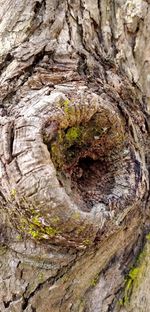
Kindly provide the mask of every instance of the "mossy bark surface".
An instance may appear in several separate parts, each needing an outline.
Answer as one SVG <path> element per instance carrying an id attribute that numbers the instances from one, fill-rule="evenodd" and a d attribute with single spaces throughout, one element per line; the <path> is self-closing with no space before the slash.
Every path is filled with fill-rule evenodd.
<path id="1" fill-rule="evenodd" d="M 115 311 L 125 309 L 138 312 L 142 306 L 139 299 L 136 307 L 135 302 L 139 291 L 141 299 L 146 290 L 145 284 L 135 289 L 131 269 L 136 262 L 136 257 L 143 247 L 145 234 L 149 232 L 149 170 L 150 160 L 149 127 L 150 71 L 149 50 L 150 34 L 149 30 L 150 6 L 149 1 L 141 1 L 65 0 L 61 1 L 47 0 L 30 1 L 26 0 L 0 0 L 1 9 L 0 16 L 0 156 L 0 196 L 1 206 L 0 229 L 0 312 L 15 312 L 98 312 Z M 117 304 L 130 294 L 126 291 L 123 296 L 123 288 L 132 285 L 131 308 Z M 145 302 L 149 302 L 146 294 Z M 132 273 L 138 273 L 136 268 Z M 148 278 L 143 282 L 148 283 Z"/>

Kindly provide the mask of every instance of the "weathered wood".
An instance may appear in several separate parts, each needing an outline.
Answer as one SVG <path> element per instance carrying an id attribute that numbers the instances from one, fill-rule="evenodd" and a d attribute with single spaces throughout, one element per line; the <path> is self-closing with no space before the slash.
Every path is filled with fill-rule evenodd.
<path id="1" fill-rule="evenodd" d="M 4 1 L 0 0 L 1 7 L 0 42 L 0 131 L 1 135 L 0 150 L 1 252 L 1 264 L 0 307 L 1 311 L 25 312 L 56 311 L 89 312 L 104 311 L 130 311 L 131 307 L 122 307 L 117 303 L 123 296 L 120 291 L 125 283 L 124 278 L 143 244 L 143 238 L 149 227 L 149 123 L 149 92 L 150 86 L 149 71 L 150 67 L 149 54 L 149 24 L 150 6 L 148 1 L 105 1 L 75 0 Z M 140 301 L 135 309 L 140 312 Z"/>

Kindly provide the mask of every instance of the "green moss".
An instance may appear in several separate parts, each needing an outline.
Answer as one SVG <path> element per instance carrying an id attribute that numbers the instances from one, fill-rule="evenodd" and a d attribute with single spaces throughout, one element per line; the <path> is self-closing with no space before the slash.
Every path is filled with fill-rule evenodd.
<path id="1" fill-rule="evenodd" d="M 128 276 L 126 282 L 124 293 L 123 301 L 124 305 L 125 305 L 130 302 L 129 301 L 132 291 L 133 285 L 137 284 L 139 276 L 142 270 L 142 266 L 138 266 L 140 267 L 134 267 L 129 271 Z"/>
<path id="2" fill-rule="evenodd" d="M 64 118 L 67 120 L 67 119 L 71 119 L 72 118 L 72 114 L 74 114 L 75 108 L 73 101 L 73 98 L 71 102 L 69 99 L 64 100 L 66 101 L 60 101 L 58 104 L 59 107 L 62 108 L 65 114 Z"/>
<path id="3" fill-rule="evenodd" d="M 72 214 L 72 218 L 77 221 L 79 221 L 81 216 L 79 212 L 76 212 Z"/>
<path id="4" fill-rule="evenodd" d="M 47 226 L 43 228 L 34 228 L 34 226 L 32 225 L 29 226 L 28 234 L 32 236 L 32 238 L 37 239 L 51 238 L 55 236 L 59 233 L 59 230 L 53 227 L 49 226 Z"/>
<path id="5" fill-rule="evenodd" d="M 126 305 L 129 301 L 130 295 L 131 293 L 133 280 L 130 278 L 129 278 L 126 283 L 124 294 L 124 296 L 122 300 L 123 304 Z"/>
<path id="6" fill-rule="evenodd" d="M 70 101 L 68 99 L 64 101 L 63 104 L 64 112 L 67 113 L 65 114 L 70 113 L 70 107 L 71 109 L 70 105 Z"/>
<path id="7" fill-rule="evenodd" d="M 55 226 L 49 226 L 44 224 L 42 219 L 39 213 L 38 213 L 36 214 L 35 214 L 30 218 L 29 219 L 24 217 L 25 218 L 21 218 L 19 229 L 20 229 L 21 233 L 30 235 L 32 238 L 41 240 L 42 239 L 46 239 L 51 238 L 57 235 L 61 231 L 56 227 L 56 224 L 60 221 L 58 216 L 52 218 L 51 222 L 52 221 L 55 225 Z"/>
<path id="8" fill-rule="evenodd" d="M 66 109 L 67 110 L 70 104 L 70 103 L 69 99 L 65 99 L 67 100 L 61 101 L 59 102 L 58 105 L 60 107 L 64 110 Z"/>
<path id="9" fill-rule="evenodd" d="M 123 305 L 127 305 L 129 303 L 133 287 L 138 287 L 138 286 L 140 282 L 144 267 L 143 260 L 145 256 L 145 250 L 141 252 L 140 252 L 137 258 L 136 257 L 136 262 L 135 266 L 131 268 L 126 278 L 124 292 L 123 297 L 119 300 L 119 304 Z"/>
<path id="10" fill-rule="evenodd" d="M 97 284 L 99 280 L 99 274 L 97 274 L 94 278 L 93 280 L 92 278 L 90 285 L 91 287 L 95 287 Z"/>
<path id="11" fill-rule="evenodd" d="M 41 226 L 41 223 L 39 219 L 39 216 L 37 216 L 39 215 L 35 216 L 31 219 L 33 224 L 39 226 Z"/>
<path id="12" fill-rule="evenodd" d="M 16 189 L 12 189 L 10 193 L 12 197 L 15 197 L 17 192 L 16 193 Z"/>
<path id="13" fill-rule="evenodd" d="M 149 232 L 146 236 L 146 239 L 149 240 L 150 240 L 150 234 Z"/>
<path id="14" fill-rule="evenodd" d="M 73 128 L 69 128 L 66 134 L 66 140 L 67 140 L 69 145 L 71 145 L 80 140 L 82 132 L 81 128 L 79 127 L 71 127 Z"/>
<path id="15" fill-rule="evenodd" d="M 54 237 L 55 235 L 59 234 L 59 230 L 53 227 L 49 226 L 50 227 L 45 227 L 45 233 L 49 235 L 50 237 Z"/>
<path id="16" fill-rule="evenodd" d="M 133 268 L 129 273 L 129 277 L 130 277 L 132 281 L 136 279 L 137 278 L 140 271 L 140 269 L 138 266 L 137 268 Z"/>
<path id="17" fill-rule="evenodd" d="M 74 104 L 69 101 L 69 99 L 68 99 L 63 102 L 61 107 L 62 107 L 65 113 L 66 118 L 67 118 L 71 119 L 73 112 L 74 114 L 75 108 Z"/>
<path id="18" fill-rule="evenodd" d="M 118 300 L 119 306 L 123 306 L 124 304 L 124 300 L 122 299 L 120 299 Z"/>
<path id="19" fill-rule="evenodd" d="M 38 279 L 39 283 L 42 283 L 45 279 L 43 272 L 40 272 L 38 275 Z"/>
<path id="20" fill-rule="evenodd" d="M 21 232 L 26 232 L 26 229 L 28 225 L 28 220 L 24 217 L 23 217 L 20 219 L 19 230 L 23 231 Z"/>
<path id="21" fill-rule="evenodd" d="M 38 230 L 30 229 L 29 228 L 28 235 L 29 233 L 32 237 L 32 238 L 36 239 L 37 237 L 39 239 L 43 237 L 41 236 L 39 231 Z"/>
<path id="22" fill-rule="evenodd" d="M 85 301 L 82 299 L 81 298 L 79 305 L 79 312 L 84 312 L 85 310 Z"/>
<path id="23" fill-rule="evenodd" d="M 67 282 L 68 282 L 69 278 L 69 276 L 67 275 L 63 275 L 61 279 L 61 281 L 63 284 Z"/>
<path id="24" fill-rule="evenodd" d="M 77 235 L 84 233 L 84 232 L 86 228 L 86 226 L 84 225 L 82 226 L 80 226 L 77 230 Z"/>
<path id="25" fill-rule="evenodd" d="M 60 143 L 55 142 L 51 144 L 51 149 L 52 161 L 56 164 L 54 165 L 58 168 L 62 167 L 64 162 L 63 158 L 62 154 L 63 156 L 63 152 L 61 150 L 61 146 L 60 144 L 62 143 Z"/>
<path id="26" fill-rule="evenodd" d="M 60 129 L 57 134 L 56 138 L 51 144 L 51 150 L 50 150 L 53 163 L 54 163 L 57 169 L 63 168 L 63 166 L 71 164 L 74 160 L 78 156 L 80 152 L 86 150 L 88 146 L 94 144 L 95 140 L 99 140 L 103 134 L 104 133 L 103 129 L 99 123 L 99 119 L 97 120 L 95 119 L 88 123 L 77 125 L 74 126 L 67 129 Z"/>
<path id="27" fill-rule="evenodd" d="M 19 242 L 20 241 L 22 240 L 22 238 L 21 234 L 20 234 L 16 236 L 16 238 Z"/>
<path id="28" fill-rule="evenodd" d="M 58 224 L 60 221 L 60 217 L 56 216 L 55 216 L 51 218 L 51 222 L 54 224 Z"/>
<path id="29" fill-rule="evenodd" d="M 91 240 L 89 239 L 84 239 L 83 241 L 83 245 L 88 246 L 92 244 Z"/>
<path id="30" fill-rule="evenodd" d="M 4 255 L 7 251 L 7 247 L 4 245 L 0 245 L 0 256 Z"/>

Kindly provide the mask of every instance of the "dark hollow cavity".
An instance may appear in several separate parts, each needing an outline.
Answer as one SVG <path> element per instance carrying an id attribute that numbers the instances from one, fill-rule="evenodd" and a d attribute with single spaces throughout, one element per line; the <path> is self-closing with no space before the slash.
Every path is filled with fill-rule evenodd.
<path id="1" fill-rule="evenodd" d="M 107 202 L 107 196 L 110 194 L 115 182 L 114 177 L 115 172 L 113 167 L 111 163 L 106 159 L 99 159 L 95 160 L 88 156 L 84 158 L 80 158 L 78 163 L 73 169 L 71 176 L 71 187 L 72 193 L 71 195 L 76 203 L 79 205 L 82 210 L 89 211 L 93 208 L 92 207 L 100 202 Z"/>

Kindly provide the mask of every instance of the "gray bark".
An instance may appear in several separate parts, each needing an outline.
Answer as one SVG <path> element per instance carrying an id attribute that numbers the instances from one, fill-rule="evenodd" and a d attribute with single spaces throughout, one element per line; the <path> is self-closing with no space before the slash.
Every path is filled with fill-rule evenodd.
<path id="1" fill-rule="evenodd" d="M 149 283 L 149 242 L 144 248 L 143 256 L 135 263 L 136 258 L 145 243 L 145 236 L 149 230 L 149 121 L 150 89 L 149 30 L 150 6 L 149 1 L 123 1 L 83 0 L 67 1 L 41 0 L 37 1 L 19 0 L 0 0 L 1 7 L 0 40 L 0 129 L 1 133 L 0 150 L 0 192 L 1 210 L 0 233 L 1 242 L 0 253 L 1 262 L 0 311 L 19 312 L 55 312 L 144 311 L 149 304 L 149 299 L 147 287 Z M 147 275 L 143 282 L 141 274 Z M 137 267 L 131 272 L 133 265 Z"/>

